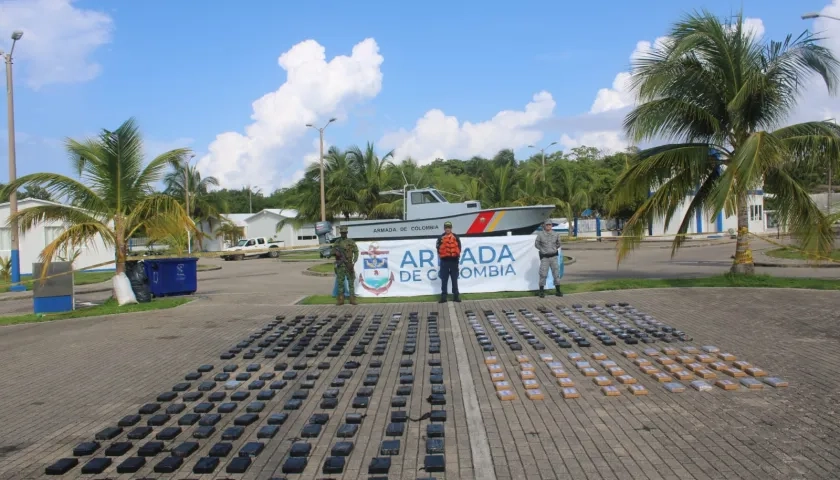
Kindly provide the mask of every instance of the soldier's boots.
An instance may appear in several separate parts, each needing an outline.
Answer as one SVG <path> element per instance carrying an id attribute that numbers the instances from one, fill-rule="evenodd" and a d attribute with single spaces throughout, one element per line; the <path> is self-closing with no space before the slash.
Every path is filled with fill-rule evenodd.
<path id="1" fill-rule="evenodd" d="M 539 287 L 539 297 L 541 298 L 545 298 L 545 291 L 544 287 Z"/>
<path id="2" fill-rule="evenodd" d="M 355 295 L 351 295 L 349 301 L 350 304 L 353 305 L 357 305 L 356 299 Z"/>
<path id="3" fill-rule="evenodd" d="M 445 294 L 441 294 L 440 298 L 438 303 L 442 304 L 447 302 L 447 295 Z"/>
<path id="4" fill-rule="evenodd" d="M 558 297 L 562 297 L 563 295 L 563 294 L 560 289 L 559 285 L 556 285 L 555 288 L 556 292 L 556 296 Z"/>
<path id="5" fill-rule="evenodd" d="M 344 296 L 343 294 L 339 294 L 337 298 L 337 304 L 335 305 L 339 306 L 344 305 Z"/>

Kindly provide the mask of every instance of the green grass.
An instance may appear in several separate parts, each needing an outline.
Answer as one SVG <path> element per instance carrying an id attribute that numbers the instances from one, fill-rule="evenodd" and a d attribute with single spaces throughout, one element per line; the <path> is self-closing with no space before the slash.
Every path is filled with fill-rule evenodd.
<path id="1" fill-rule="evenodd" d="M 785 259 L 806 261 L 809 260 L 820 260 L 824 261 L 827 259 L 810 257 L 805 253 L 799 250 L 788 248 L 777 248 L 766 252 L 767 255 L 772 257 Z M 830 256 L 832 260 L 840 261 L 840 250 L 833 250 Z"/>
<path id="2" fill-rule="evenodd" d="M 325 263 L 323 264 L 319 264 L 308 268 L 309 271 L 317 273 L 334 273 L 335 269 L 334 264 L 330 263 Z"/>
<path id="3" fill-rule="evenodd" d="M 78 272 L 74 273 L 75 286 L 95 284 L 111 280 L 114 275 L 113 272 L 104 271 L 102 272 Z M 28 290 L 32 289 L 31 275 L 22 275 L 21 278 L 24 287 Z M 9 291 L 9 284 L 0 285 L 0 293 Z"/>
<path id="4" fill-rule="evenodd" d="M 728 287 L 775 288 L 793 288 L 823 290 L 840 290 L 840 280 L 833 280 L 806 278 L 784 278 L 765 275 L 745 276 L 727 275 L 690 279 L 622 279 L 576 283 L 562 283 L 562 291 L 566 294 L 618 290 L 660 288 Z M 357 298 L 357 302 L 370 304 L 391 303 L 434 302 L 440 298 L 437 294 L 413 297 Z M 481 300 L 532 297 L 538 294 L 534 291 L 525 291 L 521 292 L 504 292 L 461 294 L 462 300 Z M 301 305 L 322 305 L 335 303 L 335 298 L 329 295 L 312 295 L 303 299 Z M 546 291 L 547 296 L 553 296 L 553 292 Z"/>
<path id="5" fill-rule="evenodd" d="M 54 314 L 39 316 L 33 314 L 6 316 L 0 316 L 0 326 L 27 323 L 34 323 L 57 320 L 129 313 L 157 310 L 173 308 L 189 302 L 194 299 L 191 297 L 173 297 L 167 298 L 153 299 L 150 303 L 131 304 L 120 307 L 114 299 L 110 299 L 101 305 L 81 309 L 66 313 Z"/>

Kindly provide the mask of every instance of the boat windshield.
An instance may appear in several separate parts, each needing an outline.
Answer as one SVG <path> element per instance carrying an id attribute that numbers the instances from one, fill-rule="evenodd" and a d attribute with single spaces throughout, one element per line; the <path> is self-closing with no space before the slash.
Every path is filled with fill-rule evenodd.
<path id="1" fill-rule="evenodd" d="M 411 193 L 411 203 L 415 205 L 424 204 L 437 203 L 441 202 L 440 198 L 431 191 L 415 191 Z"/>

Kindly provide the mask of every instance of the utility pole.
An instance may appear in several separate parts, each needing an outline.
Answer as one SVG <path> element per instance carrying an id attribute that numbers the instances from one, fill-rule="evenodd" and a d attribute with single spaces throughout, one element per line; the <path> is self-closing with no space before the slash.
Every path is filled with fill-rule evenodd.
<path id="1" fill-rule="evenodd" d="M 336 120 L 336 118 L 331 118 L 322 128 L 318 128 L 311 124 L 306 124 L 307 127 L 313 128 L 319 131 L 320 143 L 320 154 L 319 158 L 320 164 L 320 206 L 321 220 L 323 223 L 326 219 L 325 210 L 325 200 L 324 155 L 324 131 L 330 124 Z"/>
<path id="2" fill-rule="evenodd" d="M 545 175 L 545 150 L 550 147 L 557 144 L 557 142 L 553 142 L 543 148 L 539 149 L 536 146 L 532 145 L 528 145 L 528 148 L 534 148 L 539 150 L 541 154 L 542 164 L 542 180 L 544 183 L 546 178 Z"/>
<path id="3" fill-rule="evenodd" d="M 196 156 L 193 154 L 186 160 L 185 165 L 184 175 L 185 179 L 185 202 L 186 210 L 188 218 L 192 219 L 191 215 L 190 204 L 190 164 L 191 160 Z M 191 244 L 192 240 L 190 237 L 190 233 L 188 228 L 187 232 L 188 240 L 188 252 L 191 253 Z"/>
<path id="4" fill-rule="evenodd" d="M 7 115 L 8 137 L 8 153 L 9 183 L 16 181 L 16 150 L 14 116 L 13 73 L 13 53 L 16 42 L 22 38 L 23 32 L 16 29 L 11 35 L 12 43 L 9 53 L 0 53 L 5 58 L 7 93 Z M 15 219 L 10 223 L 11 249 L 11 282 L 10 291 L 25 291 L 25 287 L 20 282 L 19 222 Z M 16 189 L 10 192 L 9 204 L 10 217 L 15 218 L 18 208 L 17 194 Z"/>

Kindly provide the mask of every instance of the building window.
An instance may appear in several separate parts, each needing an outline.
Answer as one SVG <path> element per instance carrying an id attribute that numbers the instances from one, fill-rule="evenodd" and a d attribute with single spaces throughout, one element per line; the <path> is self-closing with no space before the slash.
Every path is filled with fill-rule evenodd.
<path id="1" fill-rule="evenodd" d="M 298 235 L 297 238 L 297 240 L 301 241 L 310 240 L 314 240 L 318 237 L 314 235 Z"/>
<path id="2" fill-rule="evenodd" d="M 763 205 L 750 205 L 750 221 L 759 221 L 763 220 Z"/>
<path id="3" fill-rule="evenodd" d="M 4 250 L 8 251 L 11 250 L 11 229 L 6 227 L 4 228 L 0 228 L 0 250 Z"/>
<path id="4" fill-rule="evenodd" d="M 64 229 L 63 227 L 44 227 L 45 237 L 45 246 L 51 244 L 57 237 L 63 233 Z"/>

